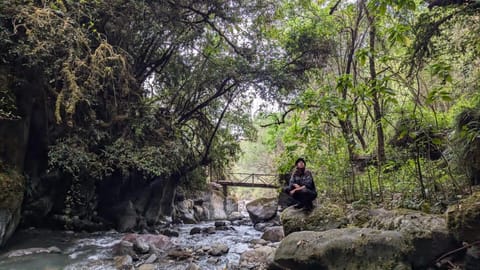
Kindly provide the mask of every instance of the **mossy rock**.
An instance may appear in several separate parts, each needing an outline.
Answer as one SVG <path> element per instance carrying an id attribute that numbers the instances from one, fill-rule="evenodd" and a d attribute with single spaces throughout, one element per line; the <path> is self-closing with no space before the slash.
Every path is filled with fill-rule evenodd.
<path id="1" fill-rule="evenodd" d="M 411 265 L 408 258 L 412 250 L 411 244 L 401 233 L 394 231 L 384 231 L 366 228 L 343 228 L 320 232 L 305 231 L 299 232 L 295 232 L 287 236 L 280 244 L 275 254 L 273 266 L 280 269 L 292 269 L 301 270 L 316 269 L 320 270 L 337 269 L 353 270 L 360 269 L 384 270 L 389 269 L 401 270 L 412 269 Z"/>
<path id="2" fill-rule="evenodd" d="M 362 226 L 380 230 L 388 230 L 397 231 L 403 234 L 405 239 L 410 241 L 413 248 L 411 261 L 414 268 L 419 269 L 427 265 L 431 265 L 437 257 L 456 248 L 458 244 L 447 228 L 445 219 L 442 215 L 429 214 L 417 211 L 406 209 L 384 210 L 386 209 L 373 209 L 369 211 L 371 219 Z"/>
<path id="3" fill-rule="evenodd" d="M 19 208 L 22 205 L 25 184 L 24 183 L 24 178 L 22 175 L 11 169 L 5 169 L 0 164 L 0 209 L 7 209 L 13 211 Z"/>
<path id="4" fill-rule="evenodd" d="M 447 224 L 448 228 L 456 238 L 460 241 L 472 242 L 480 239 L 480 191 L 473 194 L 467 198 L 460 201 L 458 204 L 450 206 L 447 210 L 446 213 Z"/>
<path id="5" fill-rule="evenodd" d="M 301 209 L 295 209 L 294 207 L 290 207 L 284 210 L 281 215 L 281 219 L 285 234 L 287 235 L 293 232 L 308 230 L 311 231 L 322 231 L 345 227 L 348 223 L 344 209 L 337 205 L 330 203 L 325 203 L 315 207 L 311 212 L 307 212 Z"/>

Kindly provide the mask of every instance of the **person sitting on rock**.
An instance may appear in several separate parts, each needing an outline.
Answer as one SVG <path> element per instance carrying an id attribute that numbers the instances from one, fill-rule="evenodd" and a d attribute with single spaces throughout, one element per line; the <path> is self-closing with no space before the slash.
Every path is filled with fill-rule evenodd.
<path id="1" fill-rule="evenodd" d="M 305 169 L 306 163 L 303 158 L 298 158 L 295 163 L 295 170 L 292 174 L 289 182 L 289 186 L 285 190 L 286 193 L 294 198 L 298 203 L 294 207 L 298 209 L 303 208 L 308 211 L 313 210 L 313 200 L 317 197 L 317 193 L 312 174 L 310 171 Z"/>

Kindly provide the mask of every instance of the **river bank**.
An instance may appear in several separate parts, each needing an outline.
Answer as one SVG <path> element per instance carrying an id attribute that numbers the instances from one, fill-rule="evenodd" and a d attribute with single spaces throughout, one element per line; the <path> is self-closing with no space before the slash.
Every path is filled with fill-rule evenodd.
<path id="1" fill-rule="evenodd" d="M 30 229 L 17 231 L 9 243 L 0 252 L 0 270 L 27 269 L 52 270 L 57 269 L 96 269 L 100 270 L 121 269 L 138 269 L 147 263 L 142 259 L 134 260 L 130 264 L 119 265 L 120 256 L 116 256 L 115 249 L 129 234 L 121 233 L 114 231 L 90 233 L 79 233 L 68 231 L 58 231 Z M 199 228 L 206 231 L 210 228 L 215 228 L 215 222 L 203 222 L 199 224 L 173 226 L 170 230 L 178 232 L 178 237 L 169 237 L 169 247 L 156 254 L 157 259 L 150 263 L 155 263 L 155 269 L 233 269 L 238 267 L 241 255 L 246 252 L 262 246 L 269 246 L 276 247 L 279 243 L 272 243 L 260 239 L 262 233 L 254 229 L 251 224 L 245 225 L 228 226 L 228 229 L 214 230 L 210 233 L 190 234 L 193 228 Z M 209 251 L 220 245 L 229 247 L 226 253 L 212 255 Z M 37 254 L 27 254 L 37 252 Z"/>

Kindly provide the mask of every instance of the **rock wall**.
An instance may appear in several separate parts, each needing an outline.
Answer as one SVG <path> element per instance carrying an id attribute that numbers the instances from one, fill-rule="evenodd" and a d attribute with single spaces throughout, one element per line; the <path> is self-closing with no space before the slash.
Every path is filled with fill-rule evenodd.
<path id="1" fill-rule="evenodd" d="M 21 215 L 21 206 L 23 199 L 24 180 L 23 177 L 14 171 L 5 171 L 0 173 L 0 188 L 1 192 L 0 197 L 0 247 L 3 246 L 13 233 L 19 224 Z"/>
<path id="2" fill-rule="evenodd" d="M 238 203 L 235 198 L 229 197 L 225 198 L 222 189 L 222 187 L 213 183 L 210 183 L 207 190 L 199 192 L 192 196 L 186 197 L 183 193 L 177 196 L 175 206 L 175 221 L 178 222 L 188 223 L 192 224 L 200 221 L 217 220 L 227 220 L 232 213 L 238 212 Z"/>

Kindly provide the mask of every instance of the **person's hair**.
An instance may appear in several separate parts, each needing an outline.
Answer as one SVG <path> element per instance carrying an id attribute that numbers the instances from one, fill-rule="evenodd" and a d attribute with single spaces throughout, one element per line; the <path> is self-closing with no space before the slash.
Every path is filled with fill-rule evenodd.
<path id="1" fill-rule="evenodd" d="M 301 158 L 298 158 L 295 162 L 295 166 L 297 166 L 297 165 L 301 160 L 306 166 L 306 162 L 305 159 L 300 157 Z"/>

